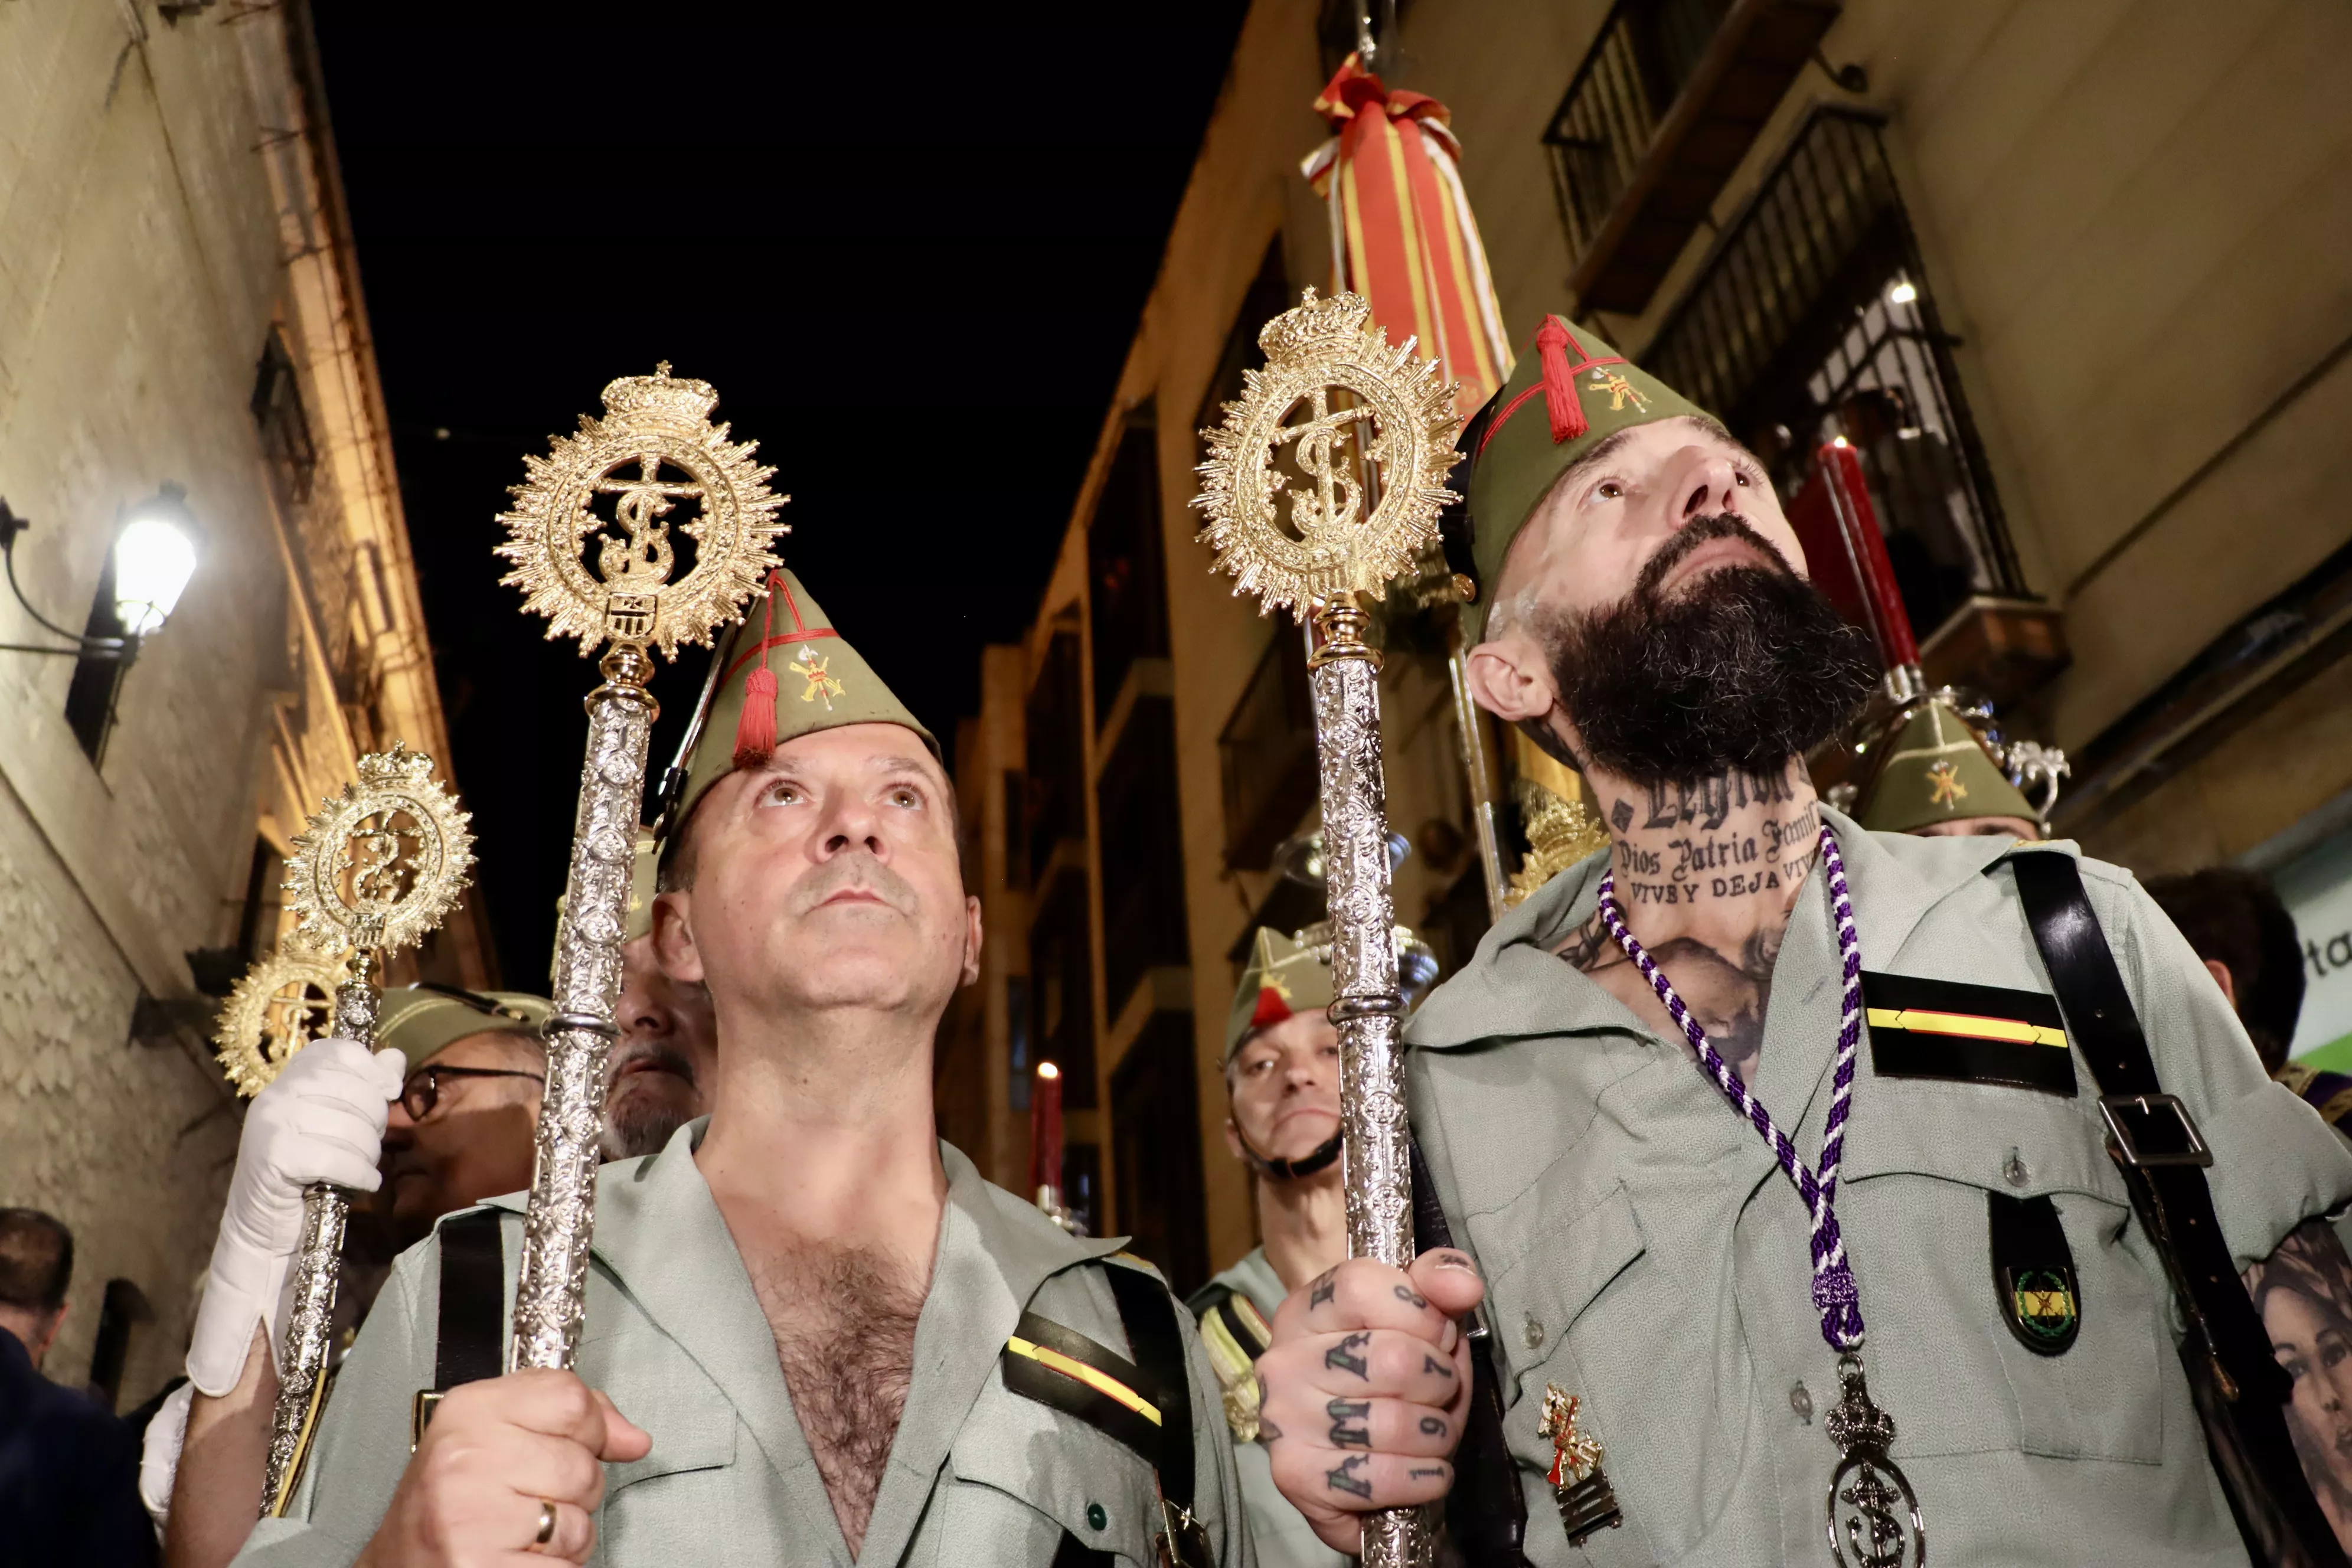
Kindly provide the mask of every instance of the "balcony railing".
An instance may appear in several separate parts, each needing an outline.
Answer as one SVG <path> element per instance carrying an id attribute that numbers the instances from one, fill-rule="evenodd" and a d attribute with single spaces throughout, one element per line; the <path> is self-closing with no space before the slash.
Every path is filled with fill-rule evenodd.
<path id="1" fill-rule="evenodd" d="M 1782 495 L 1794 497 L 1808 477 L 1812 454 L 1822 442 L 1842 438 L 1858 450 L 1915 631 L 1923 644 L 1973 595 L 2023 597 L 2024 584 L 1932 289 L 1874 114 L 1825 104 L 1800 129 L 1713 250 L 1641 358 L 1645 367 L 1718 416 L 1770 465 Z"/>
<path id="2" fill-rule="evenodd" d="M 1264 869 L 1276 844 L 1295 830 L 1302 815 L 1316 798 L 1318 777 L 1312 708 L 1303 644 L 1297 632 L 1282 623 L 1234 707 L 1219 739 L 1227 866 L 1237 868 Z"/>
<path id="3" fill-rule="evenodd" d="M 1834 19 L 1839 0 L 1618 0 L 1543 134 L 1575 270 L 1570 280 L 1581 310 L 1641 312 Z"/>

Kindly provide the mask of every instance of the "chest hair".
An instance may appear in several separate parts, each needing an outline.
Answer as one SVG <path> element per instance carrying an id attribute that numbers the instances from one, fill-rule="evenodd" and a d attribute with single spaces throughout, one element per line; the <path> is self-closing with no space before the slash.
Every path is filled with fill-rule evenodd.
<path id="1" fill-rule="evenodd" d="M 859 1552 L 911 1382 L 916 1331 L 925 1285 L 899 1258 L 856 1248 L 814 1246 L 771 1254 L 751 1271 L 756 1294 L 770 1322 L 782 1368 L 803 1431 L 853 1557 Z"/>

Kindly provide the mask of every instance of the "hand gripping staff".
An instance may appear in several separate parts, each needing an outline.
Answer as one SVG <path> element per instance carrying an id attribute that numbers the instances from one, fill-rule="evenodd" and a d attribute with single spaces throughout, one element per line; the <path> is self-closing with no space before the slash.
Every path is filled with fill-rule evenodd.
<path id="1" fill-rule="evenodd" d="M 1210 451 L 1195 503 L 1208 517 L 1199 537 L 1267 612 L 1285 605 L 1312 628 L 1310 658 L 1336 998 L 1329 1010 L 1342 1043 L 1342 1108 L 1349 1252 L 1402 1268 L 1413 1259 L 1414 1240 L 1401 1030 L 1402 1013 L 1391 899 L 1379 711 L 1378 652 L 1365 642 L 1366 604 L 1411 570 L 1434 538 L 1459 426 L 1454 391 L 1411 339 L 1392 349 L 1362 298 L 1348 292 L 1319 301 L 1310 288 L 1301 305 L 1275 318 L 1258 334 L 1267 364 L 1246 374 L 1243 397 L 1225 405 L 1223 425 L 1202 432 Z M 1405 1568 L 1429 1562 L 1433 1534 L 1422 1510 L 1397 1508 L 1366 1517 L 1363 1560 L 1369 1568 Z M 1304 486 L 1291 486 L 1278 464 L 1285 455 Z"/>
<path id="2" fill-rule="evenodd" d="M 257 1092 L 309 1037 L 316 989 L 333 984 L 332 1017 L 326 1033 L 373 1048 L 381 1002 L 380 959 L 429 935 L 456 904 L 472 862 L 469 819 L 443 784 L 432 778 L 433 760 L 396 742 L 389 751 L 359 759 L 359 780 L 322 804 L 294 844 L 283 889 L 299 921 L 292 944 L 319 953 L 320 969 L 305 970 L 294 954 L 257 966 L 233 994 L 219 1038 L 226 1067 L 246 1093 Z M 349 1199 L 342 1190 L 322 1183 L 306 1188 L 300 1250 L 297 1253 L 262 1501 L 264 1517 L 281 1516 L 295 1490 L 329 1381 L 326 1367 Z M 347 971 L 336 959 L 346 949 L 352 952 Z"/>
<path id="3" fill-rule="evenodd" d="M 587 696 L 588 736 L 546 1034 L 548 1064 L 509 1357 L 509 1370 L 572 1367 L 580 1335 L 592 1237 L 606 1058 L 612 1040 L 650 731 L 658 707 L 647 689 L 654 647 L 674 661 L 680 644 L 704 644 L 717 626 L 733 620 L 776 563 L 771 552 L 783 500 L 766 488 L 773 470 L 752 463 L 755 444 L 730 442 L 727 426 L 709 421 L 719 396 L 707 382 L 672 378 L 666 362 L 652 375 L 615 379 L 603 390 L 604 416 L 582 419 L 576 435 L 552 438 L 547 458 L 525 457 L 527 477 L 502 519 L 511 536 L 496 550 L 514 566 L 501 581 L 525 589 L 525 610 L 549 617 L 548 637 L 577 637 L 583 658 L 609 642 L 599 668 L 604 681 Z M 670 518 L 683 500 L 694 505 L 674 531 L 691 544 L 692 563 L 682 572 Z"/>

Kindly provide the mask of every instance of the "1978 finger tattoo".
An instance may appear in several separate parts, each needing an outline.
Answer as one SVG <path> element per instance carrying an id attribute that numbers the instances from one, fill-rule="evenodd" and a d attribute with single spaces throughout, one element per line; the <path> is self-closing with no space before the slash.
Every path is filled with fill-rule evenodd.
<path id="1" fill-rule="evenodd" d="M 1340 1490 L 1368 1500 L 1371 1496 L 1370 1481 L 1357 1479 L 1354 1473 L 1357 1468 L 1369 1463 L 1369 1455 L 1351 1455 L 1342 1459 L 1339 1466 L 1327 1472 L 1327 1485 L 1331 1489 Z"/>
<path id="2" fill-rule="evenodd" d="M 1331 1446 L 1337 1448 L 1370 1447 L 1369 1426 L 1370 1401 L 1335 1398 L 1328 1403 L 1327 1409 L 1333 1421 L 1330 1436 Z"/>
<path id="3" fill-rule="evenodd" d="M 1367 1352 L 1370 1336 L 1369 1331 L 1358 1331 L 1348 1335 L 1326 1352 L 1326 1368 L 1347 1371 L 1360 1379 L 1369 1378 L 1369 1361 Z"/>

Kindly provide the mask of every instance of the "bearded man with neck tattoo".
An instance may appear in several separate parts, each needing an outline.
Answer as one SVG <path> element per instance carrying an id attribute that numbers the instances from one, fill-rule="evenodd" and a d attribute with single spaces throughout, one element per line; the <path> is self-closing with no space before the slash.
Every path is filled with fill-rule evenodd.
<path id="1" fill-rule="evenodd" d="M 1411 1121 L 1428 1181 L 1412 1268 L 1354 1258 L 1287 1296 L 1259 1362 L 1261 1431 L 1276 1481 L 1331 1546 L 1356 1551 L 1362 1513 L 1470 1491 L 1454 1463 L 1491 1465 L 1527 1510 L 1523 1552 L 1532 1563 L 1917 1564 L 1932 1531 L 1939 1563 L 2245 1561 L 2185 1368 L 2218 1366 L 2271 1415 L 2263 1450 L 2295 1477 L 2282 1418 L 2289 1386 L 2233 1274 L 2279 1253 L 2352 1284 L 2352 1267 L 2320 1217 L 2352 1198 L 2352 1161 L 2312 1112 L 2273 1084 L 2189 948 L 2127 873 L 2057 845 L 1869 833 L 1818 798 L 1803 758 L 1847 722 L 1876 672 L 1866 643 L 1807 582 L 1804 553 L 1758 462 L 1713 419 L 1584 331 L 1553 318 L 1464 442 L 1478 587 L 1466 671 L 1477 702 L 1585 773 L 1612 841 L 1509 911 L 1407 1026 Z M 2152 1183 L 2173 1217 L 2168 1243 L 2153 1242 L 2139 1205 Z M 2179 1249 L 2200 1281 L 2176 1303 L 2163 1246 Z M 1483 1302 L 1484 1336 L 1462 1334 L 1460 1314 Z M 2115 984 L 2088 1007 L 2085 974 Z"/>

